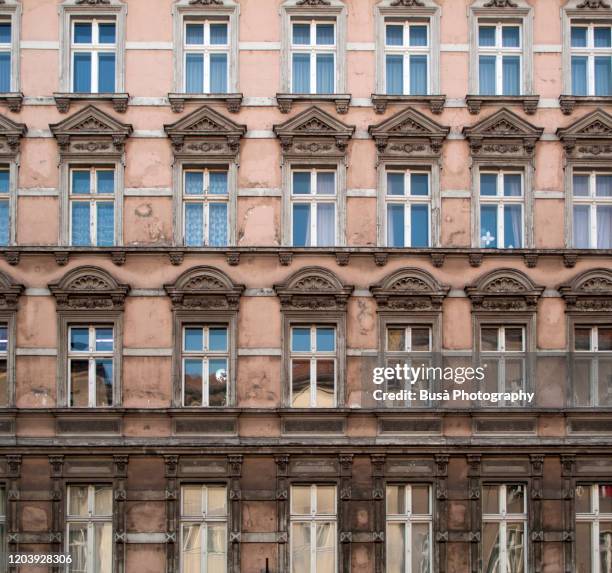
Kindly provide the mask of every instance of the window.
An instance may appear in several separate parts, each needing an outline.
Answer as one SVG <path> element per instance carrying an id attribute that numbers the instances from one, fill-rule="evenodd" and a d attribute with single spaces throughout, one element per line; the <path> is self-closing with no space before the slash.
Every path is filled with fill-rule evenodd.
<path id="1" fill-rule="evenodd" d="M 576 525 L 576 573 L 605 573 L 612 570 L 612 484 L 590 485 L 581 485 L 576 486 L 575 497 Z"/>
<path id="2" fill-rule="evenodd" d="M 385 93 L 389 95 L 427 95 L 430 91 L 429 70 L 430 48 L 430 40 L 429 25 L 425 22 L 395 21 L 388 19 L 385 26 L 385 68 L 386 88 Z"/>
<path id="3" fill-rule="evenodd" d="M 116 22 L 114 18 L 106 19 L 73 19 L 71 38 L 72 92 L 77 93 L 114 93 L 116 89 L 116 73 L 117 37 Z"/>
<path id="4" fill-rule="evenodd" d="M 574 248 L 593 248 L 608 249 L 612 248 L 612 173 L 594 172 L 578 172 L 573 173 L 572 189 L 573 211 L 573 228 Z"/>
<path id="5" fill-rule="evenodd" d="M 113 246 L 115 242 L 115 171 L 113 167 L 94 167 L 90 168 L 72 168 L 70 174 L 70 232 L 71 244 L 75 246 Z"/>
<path id="6" fill-rule="evenodd" d="M 186 169 L 184 173 L 183 192 L 184 211 L 183 215 L 184 225 L 184 242 L 186 246 L 226 246 L 228 242 L 228 205 L 229 201 L 228 184 L 228 170 Z"/>
<path id="7" fill-rule="evenodd" d="M 336 92 L 336 30 L 335 21 L 300 21 L 292 20 L 291 45 L 291 92 L 297 94 L 332 94 Z"/>
<path id="8" fill-rule="evenodd" d="M 291 528 L 291 573 L 336 573 L 336 532 L 337 520 L 336 487 L 324 485 L 292 485 L 291 490 L 291 512 L 290 516 Z"/>
<path id="9" fill-rule="evenodd" d="M 225 573 L 227 566 L 227 522 L 228 518 L 227 499 L 227 491 L 225 486 L 209 485 L 186 485 L 181 488 L 181 522 L 180 526 L 181 544 L 181 573 Z"/>
<path id="10" fill-rule="evenodd" d="M 194 94 L 224 94 L 228 92 L 229 78 L 229 24 L 227 20 L 207 20 L 201 21 L 185 21 L 184 42 L 184 75 L 185 81 L 184 92 Z"/>
<path id="11" fill-rule="evenodd" d="M 112 573 L 113 541 L 112 537 L 113 525 L 113 491 L 111 485 L 69 485 L 67 495 L 68 502 L 67 515 L 66 548 L 72 559 L 70 570 L 81 573 Z"/>
<path id="12" fill-rule="evenodd" d="M 0 566 L 6 566 L 7 544 L 6 532 L 7 524 L 7 508 L 6 491 L 4 487 L 0 487 Z"/>
<path id="13" fill-rule="evenodd" d="M 387 171 L 386 210 L 387 246 L 394 247 L 428 247 L 431 243 L 430 231 L 431 227 L 431 208 L 430 173 L 426 171 L 409 171 Z"/>
<path id="14" fill-rule="evenodd" d="M 508 573 L 524 573 L 527 569 L 527 522 L 526 489 L 524 485 L 518 484 L 506 485 L 484 485 L 482 493 L 483 529 L 482 534 L 482 555 L 483 571 L 494 571 Z"/>
<path id="15" fill-rule="evenodd" d="M 9 343 L 9 327 L 7 323 L 0 323 L 0 406 L 8 404 L 9 398 L 9 370 L 8 365 Z"/>
<path id="16" fill-rule="evenodd" d="M 182 362 L 183 382 L 183 406 L 193 407 L 206 406 L 226 406 L 228 402 L 229 356 L 228 327 L 224 325 L 206 326 L 189 325 L 183 328 L 183 358 Z"/>
<path id="17" fill-rule="evenodd" d="M 612 325 L 599 325 L 595 326 L 580 324 L 574 326 L 574 349 L 572 378 L 574 390 L 574 405 L 579 406 L 607 406 L 612 405 Z"/>
<path id="18" fill-rule="evenodd" d="M 520 95 L 522 91 L 522 55 L 523 51 L 521 26 L 516 24 L 486 23 L 480 22 L 478 28 L 478 59 L 479 95 Z"/>
<path id="19" fill-rule="evenodd" d="M 114 377 L 113 366 L 114 344 L 114 332 L 112 326 L 69 326 L 69 333 L 69 403 L 71 407 L 101 407 L 113 405 L 113 385 Z"/>
<path id="20" fill-rule="evenodd" d="M 323 407 L 334 407 L 336 403 L 336 331 L 333 326 L 292 326 L 291 331 L 291 406 L 296 408 Z"/>
<path id="21" fill-rule="evenodd" d="M 521 248 L 524 243 L 523 207 L 524 199 L 523 178 L 522 173 L 497 171 L 493 172 L 481 171 L 479 199 L 480 203 L 480 248 Z"/>
<path id="22" fill-rule="evenodd" d="M 311 170 L 293 170 L 292 175 L 292 229 L 293 245 L 298 247 L 307 246 L 332 246 L 337 243 L 336 204 L 337 200 L 336 177 L 336 171 L 313 169 Z"/>
<path id="23" fill-rule="evenodd" d="M 525 326 L 510 326 L 482 325 L 480 331 L 480 349 L 485 370 L 484 392 L 517 392 L 526 390 L 526 381 Z M 500 400 L 499 405 L 512 406 L 521 405 L 521 402 L 508 402 Z"/>
<path id="24" fill-rule="evenodd" d="M 10 228 L 11 224 L 10 209 L 10 170 L 6 167 L 0 167 L 0 245 L 3 246 L 9 245 L 10 241 Z"/>
<path id="25" fill-rule="evenodd" d="M 12 24 L 10 20 L 0 19 L 0 93 L 12 92 L 12 48 L 13 44 L 12 31 Z"/>
<path id="26" fill-rule="evenodd" d="M 605 24 L 600 25 L 575 22 L 571 26 L 570 38 L 571 48 L 571 77 L 572 95 L 581 96 L 612 96 L 612 26 Z"/>
<path id="27" fill-rule="evenodd" d="M 386 573 L 432 573 L 432 502 L 431 489 L 429 485 L 388 485 L 386 489 L 386 518 L 387 522 L 386 545 Z"/>

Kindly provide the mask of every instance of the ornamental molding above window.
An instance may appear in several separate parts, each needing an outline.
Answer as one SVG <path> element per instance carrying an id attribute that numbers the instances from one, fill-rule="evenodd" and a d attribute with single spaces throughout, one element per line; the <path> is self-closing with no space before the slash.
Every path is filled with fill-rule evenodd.
<path id="1" fill-rule="evenodd" d="M 106 270 L 92 266 L 83 266 L 70 271 L 58 282 L 48 284 L 49 288 L 56 300 L 58 310 L 114 311 L 123 309 L 126 296 L 130 289 L 130 285 L 118 283 Z"/>
<path id="2" fill-rule="evenodd" d="M 463 132 L 469 142 L 471 150 L 473 156 L 484 157 L 492 156 L 498 158 L 504 158 L 512 159 L 533 157 L 536 143 L 540 138 L 543 132 L 543 128 L 539 128 L 524 120 L 506 108 L 504 108 L 470 127 L 464 127 Z"/>
<path id="3" fill-rule="evenodd" d="M 27 131 L 27 126 L 22 123 L 17 123 L 0 114 L 0 156 L 5 156 L 12 157 L 16 156 L 20 149 L 20 144 L 21 138 L 25 136 Z"/>
<path id="4" fill-rule="evenodd" d="M 441 125 L 414 109 L 409 108 L 378 124 L 370 126 L 368 131 L 375 141 L 380 158 L 387 156 L 391 158 L 406 156 L 414 157 L 431 156 L 439 157 L 441 152 L 443 142 L 450 131 L 449 127 Z"/>
<path id="5" fill-rule="evenodd" d="M 282 151 L 285 156 L 290 155 L 305 157 L 345 157 L 348 143 L 355 131 L 355 126 L 346 125 L 316 106 L 312 106 L 285 122 L 274 126 L 274 131 L 281 143 Z"/>
<path id="6" fill-rule="evenodd" d="M 62 4 L 62 6 L 77 6 L 83 8 L 102 8 L 114 6 L 124 6 L 125 2 L 122 0 L 65 0 Z"/>
<path id="7" fill-rule="evenodd" d="M 225 274 L 212 267 L 202 266 L 187 271 L 178 277 L 175 283 L 164 285 L 164 288 L 171 299 L 174 310 L 207 310 L 238 311 L 240 297 L 245 289 L 244 285 L 235 283 Z"/>
<path id="8" fill-rule="evenodd" d="M 391 274 L 377 284 L 370 287 L 371 292 L 377 303 L 379 310 L 422 311 L 441 311 L 443 301 L 451 288 L 447 285 L 440 284 L 433 276 L 426 272 L 415 268 L 405 268 Z"/>
<path id="9" fill-rule="evenodd" d="M 504 15 L 510 15 L 531 10 L 531 7 L 526 0 L 475 0 L 470 7 L 472 9 L 470 10 L 481 11 L 480 14 L 484 15 L 492 13 Z"/>
<path id="10" fill-rule="evenodd" d="M 89 157 L 98 155 L 102 156 L 123 155 L 125 142 L 133 131 L 132 124 L 123 124 L 91 104 L 59 123 L 50 125 L 50 129 L 57 140 L 61 156 L 75 156 L 84 155 Z"/>
<path id="11" fill-rule="evenodd" d="M 25 289 L 24 285 L 15 283 L 7 274 L 0 272 L 0 310 L 9 311 L 13 311 L 17 310 L 18 299 Z"/>
<path id="12" fill-rule="evenodd" d="M 612 116 L 601 109 L 597 109 L 567 127 L 557 129 L 557 135 L 562 142 L 567 154 L 573 157 L 608 159 L 612 156 Z"/>
<path id="13" fill-rule="evenodd" d="M 206 156 L 235 158 L 239 152 L 240 146 L 240 140 L 246 132 L 246 126 L 234 122 L 207 106 L 203 106 L 187 116 L 172 124 L 164 126 L 165 131 L 171 140 L 175 155 L 198 156 Z"/>
<path id="14" fill-rule="evenodd" d="M 287 281 L 281 284 L 274 285 L 274 289 L 281 302 L 282 310 L 316 310 L 333 311 L 337 310 L 344 311 L 349 297 L 355 288 L 351 285 L 345 285 L 335 274 L 328 270 L 320 267 L 307 267 L 297 272 L 287 279 Z"/>
<path id="15" fill-rule="evenodd" d="M 588 271 L 578 275 L 574 279 L 567 283 L 560 285 L 558 289 L 566 303 L 568 311 L 612 312 L 612 271 L 601 268 Z"/>
<path id="16" fill-rule="evenodd" d="M 465 290 L 472 303 L 472 311 L 520 311 L 535 312 L 538 301 L 544 290 L 544 286 L 539 286 L 532 282 L 530 278 L 522 272 L 512 269 L 500 269 L 481 276 L 475 283 L 466 287 Z"/>
<path id="17" fill-rule="evenodd" d="M 601 9 L 608 10 L 612 7 L 608 0 L 571 0 L 564 6 L 564 10 L 569 10 L 573 9 L 589 11 L 587 10 L 596 10 Z"/>

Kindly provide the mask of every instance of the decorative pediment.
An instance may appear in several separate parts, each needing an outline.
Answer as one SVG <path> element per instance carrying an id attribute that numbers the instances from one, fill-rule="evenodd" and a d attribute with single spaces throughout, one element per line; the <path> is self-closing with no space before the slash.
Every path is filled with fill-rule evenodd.
<path id="1" fill-rule="evenodd" d="M 50 128 L 57 140 L 62 154 L 80 155 L 84 154 L 88 155 L 95 154 L 103 155 L 123 153 L 126 139 L 131 135 L 133 129 L 130 124 L 123 124 L 91 104 L 57 124 L 51 124 Z"/>
<path id="2" fill-rule="evenodd" d="M 530 9 L 530 6 L 527 0 L 474 0 L 470 7 L 473 10 L 483 14 L 489 13 L 500 14 L 516 12 L 523 12 Z"/>
<path id="3" fill-rule="evenodd" d="M 0 155 L 9 156 L 15 156 L 19 151 L 21 138 L 24 137 L 27 131 L 27 126 L 22 123 L 17 123 L 6 117 L 0 114 Z"/>
<path id="4" fill-rule="evenodd" d="M 415 268 L 404 268 L 388 276 L 379 283 L 369 288 L 377 303 L 379 310 L 429 311 L 440 311 L 444 299 L 450 290 L 449 286 L 440 284 L 433 276 L 426 272 Z"/>
<path id="5" fill-rule="evenodd" d="M 221 6 L 223 5 L 223 1 L 221 0 L 189 0 L 189 5 L 196 6 Z"/>
<path id="6" fill-rule="evenodd" d="M 497 157 L 504 156 L 512 157 L 526 155 L 530 156 L 534 153 L 536 141 L 540 138 L 544 129 L 536 127 L 509 110 L 504 108 L 470 127 L 464 127 L 463 132 L 470 144 L 472 154 L 482 156 L 492 155 Z"/>
<path id="7" fill-rule="evenodd" d="M 411 108 L 408 108 L 380 123 L 369 127 L 369 133 L 374 138 L 379 154 L 392 156 L 415 155 L 440 155 L 443 140 L 448 136 L 450 128 L 439 124 L 421 113 Z"/>
<path id="8" fill-rule="evenodd" d="M 612 116 L 601 109 L 597 109 L 583 117 L 566 128 L 559 128 L 556 133 L 562 142 L 567 153 L 572 155 L 596 157 L 603 155 L 612 155 Z"/>
<path id="9" fill-rule="evenodd" d="M 562 285 L 558 287 L 561 296 L 565 299 L 568 311 L 581 311 L 612 312 L 612 271 L 605 269 L 595 269 L 583 273 L 574 278 L 571 282 Z"/>
<path id="10" fill-rule="evenodd" d="M 119 283 L 106 271 L 100 268 L 92 266 L 83 266 L 69 272 L 58 282 L 49 284 L 49 289 L 55 298 L 58 310 L 87 310 L 96 311 L 123 310 L 125 298 L 130 289 L 129 285 Z"/>
<path id="11" fill-rule="evenodd" d="M 473 311 L 524 311 L 535 312 L 538 301 L 545 287 L 536 285 L 522 272 L 512 269 L 500 269 L 482 276 L 473 284 L 464 288 L 472 303 Z"/>
<path id="12" fill-rule="evenodd" d="M 274 289 L 280 300 L 283 310 L 345 310 L 348 299 L 354 288 L 343 284 L 334 273 L 326 269 L 318 267 L 307 267 L 292 275 L 285 283 L 274 285 Z"/>
<path id="13" fill-rule="evenodd" d="M 175 310 L 184 310 L 237 311 L 241 294 L 244 290 L 244 285 L 236 284 L 222 272 L 212 267 L 206 266 L 201 266 L 189 270 L 184 273 L 172 284 L 164 285 L 164 288 L 170 297 Z"/>
<path id="14" fill-rule="evenodd" d="M 280 140 L 282 149 L 284 154 L 294 154 L 304 156 L 331 156 L 344 155 L 349 141 L 355 131 L 355 127 L 346 125 L 318 107 L 312 106 L 282 124 L 274 126 L 274 131 Z"/>
<path id="15" fill-rule="evenodd" d="M 610 9 L 611 6 L 609 2 L 604 0 L 580 0 L 576 6 L 577 9 L 600 9 L 598 8 L 606 9 Z"/>
<path id="16" fill-rule="evenodd" d="M 16 310 L 19 297 L 25 289 L 24 285 L 15 283 L 9 276 L 4 273 L 0 272 L 0 310 Z"/>
<path id="17" fill-rule="evenodd" d="M 246 126 L 232 121 L 208 106 L 204 106 L 171 125 L 165 125 L 164 129 L 171 140 L 175 154 L 195 155 L 204 153 L 216 156 L 223 155 L 235 156 L 239 152 L 240 140 L 246 132 Z"/>
<path id="18" fill-rule="evenodd" d="M 312 7 L 321 6 L 330 6 L 331 2 L 328 0 L 299 0 L 296 2 L 296 6 L 314 6 Z"/>

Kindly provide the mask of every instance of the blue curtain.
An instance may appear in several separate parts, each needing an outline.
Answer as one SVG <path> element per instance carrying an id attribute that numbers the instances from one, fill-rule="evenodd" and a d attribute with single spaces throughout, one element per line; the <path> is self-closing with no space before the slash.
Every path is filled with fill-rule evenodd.
<path id="1" fill-rule="evenodd" d="M 491 47 L 495 46 L 496 42 L 496 30 L 495 26 L 479 26 L 479 46 L 484 47 Z"/>
<path id="2" fill-rule="evenodd" d="M 609 25 L 605 27 L 596 27 L 594 30 L 594 46 L 597 48 L 608 48 L 612 46 L 612 30 Z"/>
<path id="3" fill-rule="evenodd" d="M 10 226 L 9 207 L 9 200 L 2 200 L 0 203 L 0 245 L 8 245 L 9 241 L 9 230 Z"/>
<path id="4" fill-rule="evenodd" d="M 335 221 L 335 203 L 319 203 L 317 207 L 317 246 L 335 246 L 335 230 L 336 226 Z"/>
<path id="5" fill-rule="evenodd" d="M 386 93 L 390 95 L 401 95 L 404 93 L 403 78 L 403 56 L 399 55 L 386 55 Z"/>
<path id="6" fill-rule="evenodd" d="M 99 53 L 99 70 L 98 91 L 101 93 L 115 93 L 115 53 Z"/>
<path id="7" fill-rule="evenodd" d="M 114 204 L 111 202 L 97 202 L 97 246 L 114 246 Z"/>
<path id="8" fill-rule="evenodd" d="M 522 205 L 504 205 L 504 248 L 522 248 Z"/>
<path id="9" fill-rule="evenodd" d="M 227 203 L 211 203 L 209 206 L 209 242 L 210 246 L 226 246 L 228 242 L 227 235 L 228 224 L 227 209 Z"/>
<path id="10" fill-rule="evenodd" d="M 516 56 L 504 56 L 502 61 L 503 71 L 503 95 L 520 95 L 520 57 Z"/>
<path id="11" fill-rule="evenodd" d="M 484 173 L 480 175 L 480 196 L 497 196 L 497 175 L 489 173 Z"/>
<path id="12" fill-rule="evenodd" d="M 186 246 L 202 246 L 203 242 L 203 231 L 204 227 L 203 212 L 203 203 L 188 203 L 185 207 L 185 242 Z"/>
<path id="13" fill-rule="evenodd" d="M 310 195 L 310 171 L 293 171 L 293 195 Z"/>
<path id="14" fill-rule="evenodd" d="M 97 171 L 97 190 L 98 194 L 114 194 L 114 171 L 108 170 L 102 171 Z"/>
<path id="15" fill-rule="evenodd" d="M 427 60 L 427 55 L 410 55 L 410 91 L 411 95 L 424 95 L 428 93 L 428 83 Z"/>
<path id="16" fill-rule="evenodd" d="M 387 195 L 402 196 L 405 194 L 405 180 L 404 173 L 397 173 L 391 172 L 387 174 Z"/>
<path id="17" fill-rule="evenodd" d="M 91 192 L 90 171 L 72 171 L 72 194 L 90 194 Z"/>
<path id="18" fill-rule="evenodd" d="M 316 24 L 316 41 L 317 45 L 334 45 L 334 24 Z"/>
<path id="19" fill-rule="evenodd" d="M 600 57 L 595 57 L 595 96 L 605 96 L 612 95 L 612 57 L 608 56 L 604 56 Z"/>
<path id="20" fill-rule="evenodd" d="M 587 197 L 589 194 L 589 175 L 582 175 L 574 174 L 573 179 L 573 196 L 578 197 Z"/>
<path id="21" fill-rule="evenodd" d="M 428 45 L 428 31 L 427 26 L 419 25 L 410 26 L 409 33 L 409 45 L 413 47 L 424 47 Z"/>
<path id="22" fill-rule="evenodd" d="M 74 58 L 74 91 L 77 93 L 91 93 L 91 73 L 92 65 L 90 53 L 75 53 Z"/>
<path id="23" fill-rule="evenodd" d="M 293 44 L 300 45 L 310 45 L 310 24 L 293 24 Z"/>
<path id="24" fill-rule="evenodd" d="M 293 205 L 293 246 L 299 247 L 310 246 L 310 204 L 301 204 L 297 203 Z"/>
<path id="25" fill-rule="evenodd" d="M 228 67 L 227 54 L 210 54 L 210 93 L 227 93 L 228 89 L 227 83 Z"/>
<path id="26" fill-rule="evenodd" d="M 386 25 L 386 45 L 391 46 L 403 46 L 404 42 L 403 36 L 404 34 L 404 26 L 400 25 Z"/>
<path id="27" fill-rule="evenodd" d="M 497 205 L 483 205 L 481 207 L 480 244 L 481 248 L 497 248 L 498 241 L 497 240 Z"/>
<path id="28" fill-rule="evenodd" d="M 572 95 L 583 96 L 587 95 L 587 78 L 588 58 L 581 56 L 572 56 L 572 71 L 571 69 L 572 77 Z"/>
<path id="29" fill-rule="evenodd" d="M 387 207 L 387 242 L 389 247 L 405 247 L 405 234 L 404 230 L 405 222 L 405 208 L 403 204 L 389 204 Z"/>
<path id="30" fill-rule="evenodd" d="M 428 186 L 429 176 L 426 174 L 417 174 L 413 173 L 411 176 L 411 195 L 428 196 L 429 192 L 429 184 Z"/>
<path id="31" fill-rule="evenodd" d="M 571 47 L 587 47 L 587 33 L 588 29 L 585 27 L 579 27 L 573 26 L 571 29 Z"/>
<path id="32" fill-rule="evenodd" d="M 2 22 L 0 25 L 0 43 L 5 44 L 10 44 L 12 40 L 11 24 L 7 22 Z"/>
<path id="33" fill-rule="evenodd" d="M 10 188 L 9 184 L 10 182 L 10 175 L 8 170 L 0 170 L 0 194 L 8 194 Z"/>
<path id="34" fill-rule="evenodd" d="M 411 247 L 429 247 L 429 209 L 428 205 L 420 205 L 413 204 L 411 207 Z"/>
<path id="35" fill-rule="evenodd" d="M 116 40 L 116 25 L 113 23 L 100 23 L 99 26 L 99 39 L 100 43 L 105 44 L 115 44 Z"/>
<path id="36" fill-rule="evenodd" d="M 0 93 L 5 93 L 11 91 L 11 56 L 10 52 L 0 52 Z"/>
<path id="37" fill-rule="evenodd" d="M 335 92 L 335 81 L 334 58 L 334 54 L 317 54 L 316 58 L 317 62 L 317 94 L 330 94 Z"/>
<path id="38" fill-rule="evenodd" d="M 502 47 L 520 47 L 520 28 L 517 26 L 504 26 L 502 29 Z"/>
<path id="39" fill-rule="evenodd" d="M 186 93 L 203 93 L 204 71 L 204 58 L 202 54 L 187 54 L 186 59 Z"/>
<path id="40" fill-rule="evenodd" d="M 480 95 L 495 95 L 496 89 L 496 60 L 495 56 L 480 56 L 479 61 L 479 75 Z"/>
<path id="41" fill-rule="evenodd" d="M 71 243 L 75 246 L 87 246 L 91 245 L 90 230 L 90 202 L 72 202 L 72 234 Z"/>
<path id="42" fill-rule="evenodd" d="M 228 176 L 227 172 L 211 172 L 209 176 L 210 182 L 210 193 L 218 195 L 228 195 Z"/>
<path id="43" fill-rule="evenodd" d="M 292 89 L 293 93 L 310 93 L 310 54 L 293 53 L 292 72 Z"/>
<path id="44" fill-rule="evenodd" d="M 191 45 L 204 45 L 204 26 L 201 24 L 187 24 L 186 29 L 186 44 Z"/>
<path id="45" fill-rule="evenodd" d="M 590 207 L 585 205 L 581 205 L 579 206 L 575 206 L 573 212 L 573 244 L 574 248 L 590 248 Z"/>
<path id="46" fill-rule="evenodd" d="M 227 24 L 210 24 L 210 43 L 213 45 L 224 45 L 228 44 L 228 28 Z"/>
<path id="47" fill-rule="evenodd" d="M 75 23 L 74 28 L 74 43 L 83 44 L 91 44 L 93 40 L 92 23 Z"/>
<path id="48" fill-rule="evenodd" d="M 185 194 L 190 195 L 202 195 L 204 192 L 204 177 L 203 172 L 198 172 L 190 171 L 185 173 Z"/>
<path id="49" fill-rule="evenodd" d="M 504 179 L 504 196 L 509 197 L 518 197 L 522 196 L 522 185 L 521 187 L 522 178 L 520 174 L 505 174 Z"/>

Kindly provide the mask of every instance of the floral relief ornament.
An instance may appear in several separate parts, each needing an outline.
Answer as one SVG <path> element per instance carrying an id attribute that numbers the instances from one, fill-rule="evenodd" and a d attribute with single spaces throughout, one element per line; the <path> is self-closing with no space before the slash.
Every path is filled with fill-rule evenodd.
<path id="1" fill-rule="evenodd" d="M 610 4 L 602 0 L 585 0 L 576 7 L 579 9 L 588 8 L 592 9 L 605 8 L 610 8 Z"/>

